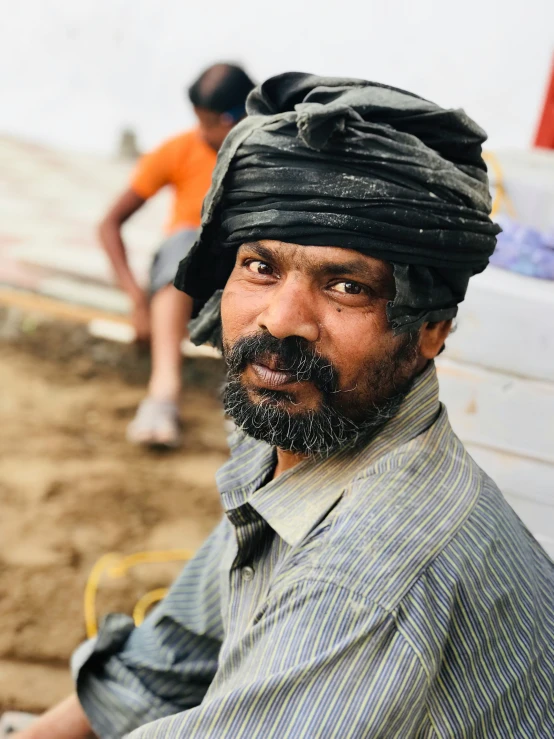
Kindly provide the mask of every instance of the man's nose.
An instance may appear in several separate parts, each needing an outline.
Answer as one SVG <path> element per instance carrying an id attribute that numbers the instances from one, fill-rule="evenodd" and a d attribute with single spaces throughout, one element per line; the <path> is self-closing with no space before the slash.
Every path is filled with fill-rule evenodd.
<path id="1" fill-rule="evenodd" d="M 310 342 L 316 342 L 320 336 L 320 325 L 316 315 L 314 297 L 308 285 L 303 284 L 301 280 L 292 277 L 285 279 L 271 291 L 270 298 L 263 312 L 259 314 L 257 321 L 259 327 L 268 331 L 276 338 L 282 339 L 292 336 L 302 337 Z"/>

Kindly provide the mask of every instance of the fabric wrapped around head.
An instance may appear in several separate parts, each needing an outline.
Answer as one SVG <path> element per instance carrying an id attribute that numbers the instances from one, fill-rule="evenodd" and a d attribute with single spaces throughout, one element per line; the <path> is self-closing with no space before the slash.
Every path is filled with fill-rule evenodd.
<path id="1" fill-rule="evenodd" d="M 223 288 L 234 264 L 237 248 L 244 243 L 267 239 L 306 245 L 351 248 L 393 264 L 396 296 L 386 310 L 395 333 L 418 328 L 423 322 L 452 318 L 465 294 L 470 277 L 484 269 L 494 249 L 498 228 L 489 218 L 491 203 L 486 168 L 480 152 L 487 135 L 461 110 L 447 110 L 407 92 L 363 80 L 330 78 L 291 72 L 269 80 L 252 92 L 247 102 L 248 116 L 233 129 L 220 150 L 211 188 L 204 203 L 202 227 L 196 244 L 180 265 L 174 284 L 204 305 L 216 291 Z"/>

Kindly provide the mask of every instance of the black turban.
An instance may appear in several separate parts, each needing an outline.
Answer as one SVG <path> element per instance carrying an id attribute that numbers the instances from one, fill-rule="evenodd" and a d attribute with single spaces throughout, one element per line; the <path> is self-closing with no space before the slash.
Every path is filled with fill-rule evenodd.
<path id="1" fill-rule="evenodd" d="M 486 167 L 480 151 L 487 135 L 462 110 L 446 110 L 409 92 L 361 80 L 329 78 L 299 73 L 287 73 L 270 79 L 252 92 L 247 101 L 247 117 L 231 132 L 220 150 L 211 188 L 204 203 L 202 225 L 197 242 L 180 266 L 174 283 L 203 305 L 224 286 L 234 265 L 237 248 L 243 243 L 267 239 L 306 245 L 351 248 L 393 264 L 396 294 L 386 310 L 395 332 L 417 329 L 424 322 L 452 318 L 465 294 L 470 276 L 483 271 L 495 246 L 498 228 L 489 218 L 491 204 Z"/>

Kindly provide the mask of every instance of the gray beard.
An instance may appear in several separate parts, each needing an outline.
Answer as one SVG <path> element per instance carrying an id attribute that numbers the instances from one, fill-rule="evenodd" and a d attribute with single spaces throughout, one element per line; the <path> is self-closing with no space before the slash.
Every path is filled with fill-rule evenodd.
<path id="1" fill-rule="evenodd" d="M 367 409 L 362 420 L 355 421 L 330 405 L 325 396 L 318 410 L 301 411 L 288 409 L 283 393 L 278 391 L 256 391 L 260 398 L 256 403 L 252 400 L 238 377 L 229 377 L 224 390 L 223 399 L 226 412 L 244 433 L 279 449 L 308 456 L 325 458 L 340 450 L 350 449 L 368 443 L 398 411 L 409 388 L 407 387 L 393 396 Z"/>
<path id="2" fill-rule="evenodd" d="M 327 457 L 335 452 L 366 443 L 397 413 L 412 383 L 417 359 L 417 334 L 405 336 L 390 355 L 368 365 L 362 386 L 345 391 L 340 389 L 339 372 L 330 361 L 298 336 L 280 340 L 265 332 L 241 337 L 233 346 L 224 346 L 224 355 L 228 370 L 228 376 L 223 395 L 225 410 L 240 429 L 250 436 L 282 450 L 308 456 Z M 293 375 L 298 382 L 311 382 L 321 395 L 321 400 L 317 408 L 303 409 L 295 400 L 295 395 L 284 390 L 255 388 L 255 399 L 242 381 L 242 374 L 250 362 L 256 361 L 265 355 L 278 356 L 280 366 Z"/>

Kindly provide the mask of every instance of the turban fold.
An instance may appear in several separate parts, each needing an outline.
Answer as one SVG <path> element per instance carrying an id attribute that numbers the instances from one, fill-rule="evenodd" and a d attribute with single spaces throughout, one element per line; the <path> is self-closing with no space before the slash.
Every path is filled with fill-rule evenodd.
<path id="1" fill-rule="evenodd" d="M 461 110 L 446 110 L 410 93 L 363 80 L 332 78 L 290 72 L 269 80 L 252 92 L 247 102 L 248 116 L 230 133 L 219 154 L 210 191 L 204 203 L 202 226 L 197 242 L 179 268 L 175 284 L 203 304 L 224 285 L 234 265 L 237 248 L 243 243 L 268 239 L 305 245 L 351 248 L 393 264 L 396 294 L 386 310 L 396 333 L 420 327 L 423 322 L 453 318 L 466 291 L 469 278 L 485 268 L 494 249 L 498 228 L 489 218 L 491 204 L 486 167 L 480 152 L 487 135 Z"/>

